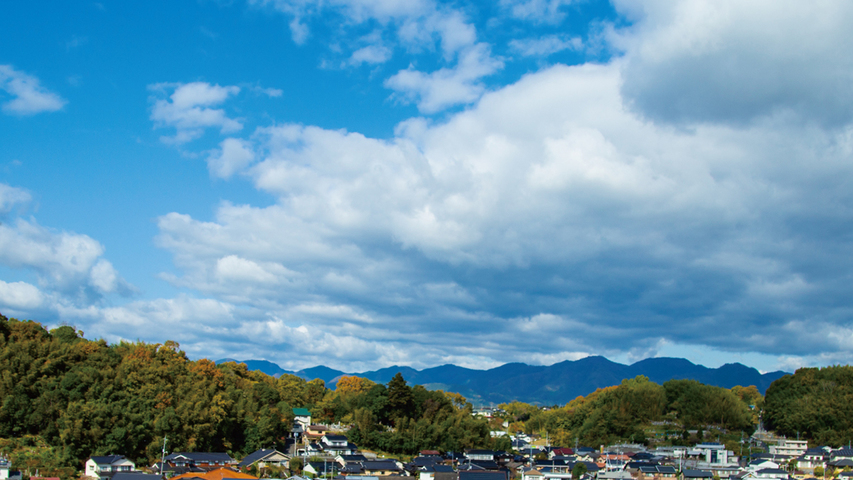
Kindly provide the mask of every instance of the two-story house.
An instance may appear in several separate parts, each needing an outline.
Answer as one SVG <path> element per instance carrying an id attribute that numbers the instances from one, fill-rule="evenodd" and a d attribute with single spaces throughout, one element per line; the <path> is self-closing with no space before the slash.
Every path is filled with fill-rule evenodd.
<path id="1" fill-rule="evenodd" d="M 88 477 L 99 479 L 110 478 L 118 472 L 133 472 L 136 468 L 134 462 L 130 461 L 122 455 L 108 455 L 106 456 L 92 456 L 85 462 L 84 475 Z"/>

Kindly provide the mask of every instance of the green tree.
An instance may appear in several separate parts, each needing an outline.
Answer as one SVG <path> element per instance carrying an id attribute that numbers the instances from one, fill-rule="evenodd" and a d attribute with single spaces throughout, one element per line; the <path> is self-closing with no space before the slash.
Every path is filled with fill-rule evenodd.
<path id="1" fill-rule="evenodd" d="M 582 476 L 588 472 L 588 466 L 583 462 L 579 462 L 581 461 L 575 463 L 574 467 L 572 469 L 572 480 L 579 480 Z"/>

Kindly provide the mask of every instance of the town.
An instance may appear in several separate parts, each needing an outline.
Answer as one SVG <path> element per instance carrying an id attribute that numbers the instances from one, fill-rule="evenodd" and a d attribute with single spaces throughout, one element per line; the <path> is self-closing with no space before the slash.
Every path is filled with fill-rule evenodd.
<path id="1" fill-rule="evenodd" d="M 759 453 L 733 452 L 720 443 L 705 442 L 690 446 L 666 446 L 652 449 L 640 444 L 618 444 L 603 446 L 552 446 L 544 439 L 519 432 L 510 436 L 504 431 L 491 431 L 492 437 L 508 437 L 511 441 L 512 451 L 473 449 L 457 452 L 422 451 L 416 456 L 403 460 L 361 450 L 343 435 L 343 425 L 322 425 L 313 423 L 310 411 L 304 408 L 294 408 L 292 429 L 283 452 L 274 448 L 260 449 L 238 460 L 223 452 L 174 452 L 166 455 L 165 442 L 162 459 L 151 465 L 138 465 L 121 454 L 91 456 L 85 463 L 82 480 L 256 480 L 260 478 L 285 478 L 289 480 L 322 479 L 344 480 L 350 477 L 360 480 L 377 480 L 416 476 L 420 480 L 696 480 L 763 480 L 824 479 L 853 480 L 853 448 L 809 447 L 807 441 L 777 437 L 760 429 L 743 443 L 749 451 L 756 449 Z M 0 462 L 0 480 L 23 478 L 4 457 Z M 491 418 L 500 409 L 478 408 L 472 414 Z M 41 477 L 35 472 L 28 480 L 59 480 L 51 477 Z"/>

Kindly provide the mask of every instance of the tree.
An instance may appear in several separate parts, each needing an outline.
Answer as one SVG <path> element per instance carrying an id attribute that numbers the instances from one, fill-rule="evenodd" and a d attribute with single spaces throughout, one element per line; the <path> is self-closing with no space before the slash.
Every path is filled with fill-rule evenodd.
<path id="1" fill-rule="evenodd" d="M 576 462 L 572 470 L 572 480 L 579 480 L 583 475 L 587 473 L 588 469 L 587 465 L 583 462 Z"/>
<path id="2" fill-rule="evenodd" d="M 387 404 L 391 418 L 411 418 L 414 408 L 414 399 L 412 394 L 412 390 L 407 384 L 401 373 L 399 371 L 388 384 Z"/>
<path id="3" fill-rule="evenodd" d="M 302 459 L 298 457 L 293 457 L 289 462 L 289 466 L 291 475 L 300 475 L 304 467 Z"/>

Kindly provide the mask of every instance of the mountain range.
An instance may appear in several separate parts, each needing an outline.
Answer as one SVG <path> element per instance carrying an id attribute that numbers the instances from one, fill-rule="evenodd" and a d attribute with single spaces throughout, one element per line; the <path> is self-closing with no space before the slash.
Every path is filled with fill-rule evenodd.
<path id="1" fill-rule="evenodd" d="M 659 384 L 671 379 L 693 379 L 705 384 L 728 388 L 738 385 L 746 386 L 755 385 L 762 394 L 773 381 L 788 373 L 779 371 L 762 374 L 755 369 L 739 363 L 726 364 L 718 368 L 709 368 L 681 358 L 650 358 L 628 365 L 617 363 L 600 356 L 591 356 L 578 360 L 561 362 L 548 366 L 533 366 L 520 363 L 510 363 L 488 370 L 470 369 L 453 365 L 445 365 L 419 370 L 404 366 L 396 366 L 360 373 L 349 373 L 322 366 L 318 366 L 297 371 L 286 371 L 276 364 L 265 360 L 247 360 L 221 359 L 216 362 L 236 361 L 245 363 L 250 370 L 258 370 L 273 376 L 292 374 L 309 380 L 319 378 L 331 389 L 341 376 L 350 375 L 366 378 L 378 383 L 388 383 L 398 371 L 412 385 L 422 385 L 431 390 L 442 390 L 460 393 L 475 405 L 488 405 L 515 401 L 543 405 L 564 404 L 581 395 L 585 396 L 597 389 L 619 384 L 624 379 L 642 375 Z"/>

